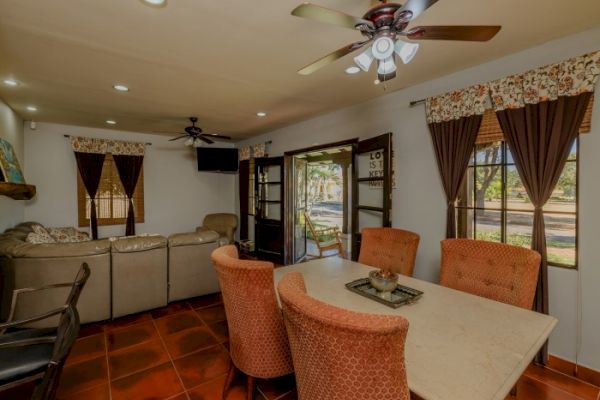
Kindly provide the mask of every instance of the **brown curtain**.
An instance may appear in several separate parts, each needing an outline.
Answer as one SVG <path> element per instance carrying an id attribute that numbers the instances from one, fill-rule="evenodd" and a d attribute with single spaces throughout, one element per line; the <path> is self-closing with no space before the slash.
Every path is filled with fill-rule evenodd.
<path id="1" fill-rule="evenodd" d="M 91 200 L 91 207 L 90 218 L 92 239 L 98 239 L 97 220 L 95 198 L 99 185 L 105 158 L 105 154 L 78 152 L 74 152 L 79 172 L 87 192 Z"/>
<path id="2" fill-rule="evenodd" d="M 466 173 L 470 157 L 472 153 L 482 119 L 480 114 L 447 121 L 428 123 L 433 142 L 437 162 L 447 202 L 447 215 L 446 238 L 456 238 L 456 227 L 455 204 L 462 181 Z"/>
<path id="3" fill-rule="evenodd" d="M 122 183 L 129 202 L 126 225 L 126 236 L 135 235 L 135 216 L 133 202 L 132 200 L 141 170 L 143 165 L 144 156 L 130 155 L 112 155 Z"/>
<path id="4" fill-rule="evenodd" d="M 243 160 L 239 162 L 239 184 L 240 218 L 240 239 L 243 240 L 248 238 L 248 221 L 249 199 L 249 160 Z"/>
<path id="5" fill-rule="evenodd" d="M 548 314 L 548 275 L 545 228 L 543 212 L 542 208 L 549 199 L 563 170 L 573 143 L 576 138 L 592 93 L 587 92 L 576 96 L 563 96 L 551 101 L 545 101 L 535 104 L 526 104 L 524 108 L 509 109 L 497 111 L 498 118 L 524 186 L 535 208 L 533 221 L 532 248 L 541 254 L 542 261 L 534 305 L 535 311 Z M 547 343 L 535 360 L 544 364 L 547 360 Z"/>

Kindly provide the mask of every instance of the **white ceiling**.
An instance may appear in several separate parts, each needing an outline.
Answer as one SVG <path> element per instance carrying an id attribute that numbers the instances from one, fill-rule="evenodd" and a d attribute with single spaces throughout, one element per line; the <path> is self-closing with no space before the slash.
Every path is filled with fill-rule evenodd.
<path id="1" fill-rule="evenodd" d="M 196 114 L 206 132 L 228 134 L 240 139 L 384 94 L 382 87 L 373 85 L 374 72 L 350 77 L 342 72 L 352 61 L 347 57 L 309 76 L 296 75 L 297 69 L 332 51 L 361 38 L 358 32 L 294 17 L 289 13 L 301 0 L 241 0 L 219 1 L 197 0 L 170 0 L 166 8 L 156 9 L 144 5 L 138 0 L 0 0 L 0 79 L 15 78 L 22 84 L 13 88 L 0 84 L 0 97 L 26 119 L 105 128 L 105 119 L 118 120 L 117 129 L 146 132 L 177 131 L 187 125 L 186 117 Z M 600 0 L 441 0 L 410 25 L 455 24 L 500 24 L 504 29 L 489 43 L 425 42 L 411 64 L 400 67 L 399 76 L 388 84 L 387 92 L 396 90 L 484 62 L 569 34 L 585 30 L 600 24 Z M 369 7 L 371 0 L 313 0 L 317 4 L 361 16 Z M 127 93 L 117 93 L 111 86 L 117 82 L 127 84 L 132 90 Z M 24 109 L 32 103 L 39 107 L 38 113 L 30 113 Z M 257 118 L 255 113 L 263 110 L 269 112 L 266 118 Z"/>

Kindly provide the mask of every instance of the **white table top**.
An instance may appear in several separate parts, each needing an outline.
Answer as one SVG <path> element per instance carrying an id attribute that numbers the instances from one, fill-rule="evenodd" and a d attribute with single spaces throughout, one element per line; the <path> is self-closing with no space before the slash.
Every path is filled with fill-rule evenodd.
<path id="1" fill-rule="evenodd" d="M 274 269 L 275 286 L 287 272 L 302 271 L 305 280 L 308 294 L 326 303 L 350 310 L 374 314 L 400 315 L 408 319 L 410 324 L 405 349 L 405 358 L 409 389 L 426 400 L 504 400 L 521 375 L 546 340 L 557 323 L 555 318 L 447 288 L 428 282 L 400 275 L 399 283 L 424 292 L 423 296 L 414 304 L 394 309 L 345 289 L 345 284 L 353 280 L 366 277 L 370 267 L 336 257 L 331 257 Z"/>

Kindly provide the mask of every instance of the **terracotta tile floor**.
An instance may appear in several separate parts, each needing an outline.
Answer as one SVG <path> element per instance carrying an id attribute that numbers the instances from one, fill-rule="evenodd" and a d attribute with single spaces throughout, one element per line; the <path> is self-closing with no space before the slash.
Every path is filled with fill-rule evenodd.
<path id="1" fill-rule="evenodd" d="M 68 359 L 58 392 L 58 399 L 65 400 L 139 400 L 143 399 L 162 400 L 220 400 L 229 364 L 227 325 L 220 295 L 211 295 L 171 304 L 167 307 L 101 324 L 82 325 L 80 336 Z M 555 371 L 531 365 L 518 383 L 517 400 L 597 400 L 600 389 Z M 297 400 L 293 375 L 273 380 L 256 380 L 255 400 Z M 231 400 L 245 399 L 245 379 L 240 373 L 229 396 Z M 30 388 L 25 387 L 8 393 L 0 393 L 0 399 L 20 400 L 29 398 L 28 392 Z M 507 400 L 516 399 L 508 396 Z"/>

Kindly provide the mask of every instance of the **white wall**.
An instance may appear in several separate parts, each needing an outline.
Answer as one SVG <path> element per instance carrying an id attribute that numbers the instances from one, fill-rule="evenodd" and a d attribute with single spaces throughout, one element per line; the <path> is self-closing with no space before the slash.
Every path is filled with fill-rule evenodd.
<path id="1" fill-rule="evenodd" d="M 234 212 L 234 175 L 203 172 L 197 171 L 196 154 L 180 142 L 171 142 L 164 136 L 45 123 L 38 123 L 36 131 L 25 127 L 25 171 L 28 181 L 37 185 L 37 196 L 25 206 L 25 220 L 37 221 L 48 226 L 77 226 L 77 166 L 69 140 L 62 135 L 72 135 L 146 142 L 151 142 L 152 146 L 147 146 L 144 162 L 145 217 L 145 223 L 136 224 L 136 233 L 158 233 L 164 235 L 192 230 L 201 223 L 205 214 L 217 212 Z M 124 235 L 125 225 L 115 226 L 99 226 L 99 236 Z"/>
<path id="2" fill-rule="evenodd" d="M 241 143 L 239 146 L 272 140 L 269 155 L 280 155 L 285 151 L 357 137 L 365 138 L 390 131 L 394 133 L 396 188 L 393 193 L 393 225 L 418 232 L 421 236 L 415 276 L 437 282 L 440 257 L 439 242 L 445 235 L 445 201 L 422 105 L 410 109 L 409 101 L 495 79 L 598 49 L 600 41 L 600 27 L 552 42 L 450 75 L 380 97 L 371 101 L 343 109 L 262 135 Z M 583 277 L 583 328 L 580 363 L 600 371 L 600 263 L 600 254 L 597 250 L 597 241 L 600 234 L 600 214 L 596 210 L 600 193 L 600 184 L 597 178 L 600 164 L 600 99 L 596 99 L 592 132 L 581 139 L 580 167 L 580 271 Z M 550 267 L 550 313 L 561 320 L 551 337 L 550 348 L 552 353 L 570 360 L 575 360 L 577 331 L 577 271 Z"/>
<path id="3" fill-rule="evenodd" d="M 11 143 L 22 168 L 24 160 L 23 155 L 23 120 L 7 105 L 0 99 L 0 138 L 6 140 Z M 23 221 L 24 213 L 24 201 L 20 200 L 14 200 L 5 196 L 0 196 L 0 232 Z M 26 180 L 28 181 L 27 175 L 25 175 Z"/>

